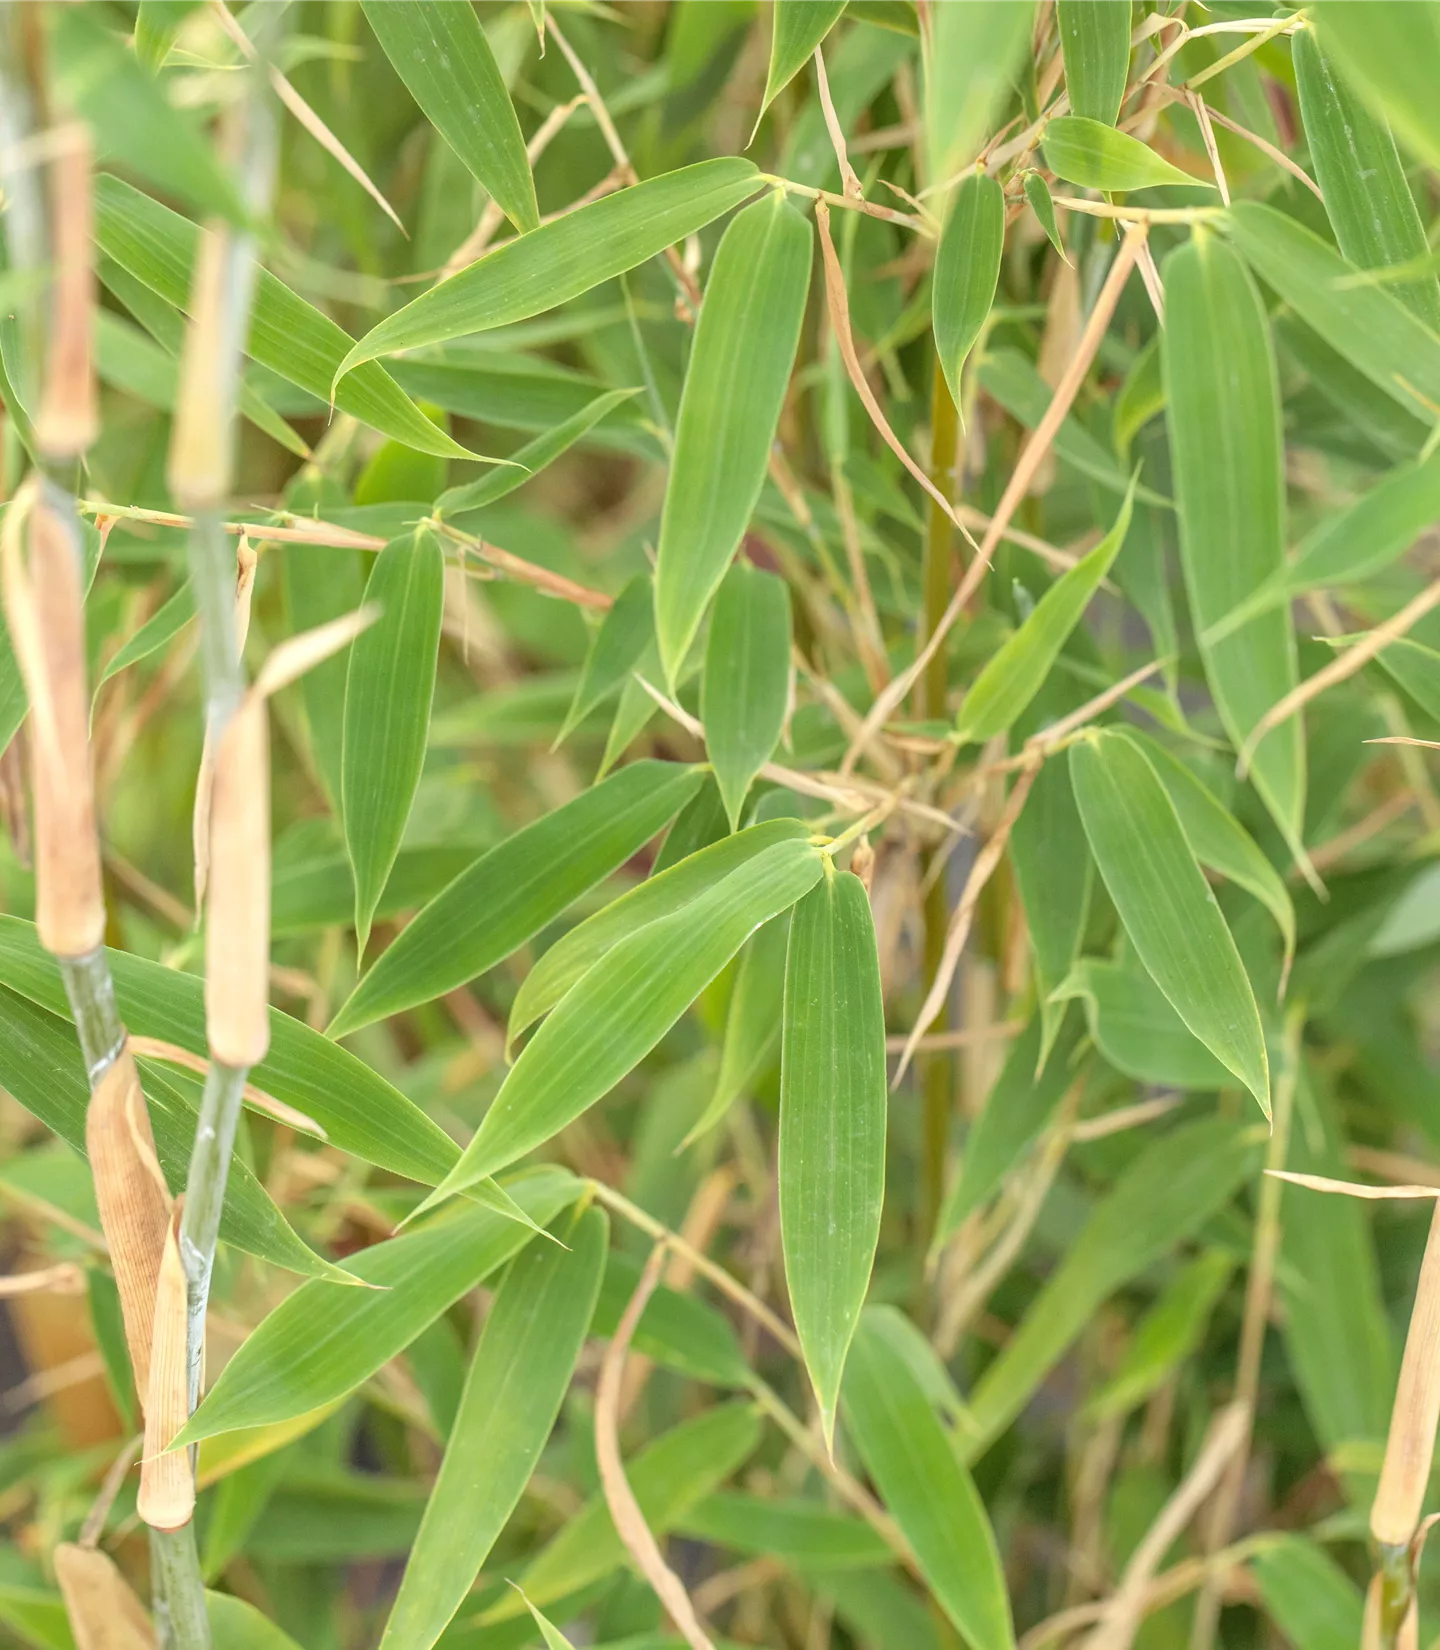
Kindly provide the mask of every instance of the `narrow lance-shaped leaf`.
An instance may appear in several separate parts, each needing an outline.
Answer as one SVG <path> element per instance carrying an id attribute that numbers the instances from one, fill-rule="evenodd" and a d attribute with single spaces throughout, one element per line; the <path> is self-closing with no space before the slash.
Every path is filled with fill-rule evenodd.
<path id="1" fill-rule="evenodd" d="M 1010 1650 L 1015 1641 L 1008 1596 L 994 1533 L 975 1485 L 910 1364 L 892 1336 L 891 1309 L 871 1308 L 864 1314 L 856 1334 L 844 1388 L 844 1421 L 868 1472 L 913 1551 L 933 1595 L 972 1650 Z"/>
<path id="2" fill-rule="evenodd" d="M 387 56 L 427 118 L 520 231 L 534 230 L 539 223 L 534 184 L 521 130 L 500 69 L 473 6 L 437 0 L 407 0 L 403 5 L 367 0 L 362 9 Z"/>
<path id="3" fill-rule="evenodd" d="M 981 743 L 1012 726 L 1039 690 L 1064 644 L 1109 570 L 1124 541 L 1131 519 L 1134 489 L 1133 481 L 1114 525 L 1097 546 L 1052 585 L 1023 624 L 989 660 L 962 702 L 955 737 L 958 743 Z"/>
<path id="4" fill-rule="evenodd" d="M 1361 269 L 1375 269 L 1429 259 L 1429 250 L 1424 229 L 1387 123 L 1370 112 L 1308 29 L 1301 29 L 1292 40 L 1292 57 L 1305 132 L 1327 212 L 1343 257 Z M 1397 286 L 1394 293 L 1433 330 L 1440 330 L 1440 281 L 1431 270 Z"/>
<path id="5" fill-rule="evenodd" d="M 359 952 L 363 956 L 374 910 L 393 867 L 420 778 L 428 735 L 444 600 L 444 559 L 437 537 L 427 530 L 392 541 L 376 558 L 366 588 L 366 601 L 380 607 L 380 617 L 351 647 L 346 687 L 341 778 L 343 825 L 355 883 L 355 918 Z"/>
<path id="6" fill-rule="evenodd" d="M 496 1294 L 472 1360 L 456 1420 L 381 1643 L 407 1650 L 430 1650 L 464 1600 L 492 1546 L 518 1502 L 553 1427 L 593 1314 L 608 1245 L 608 1222 L 602 1210 L 591 1208 L 574 1223 L 562 1218 L 551 1230 L 561 1243 L 532 1243 L 516 1257 Z"/>
<path id="7" fill-rule="evenodd" d="M 1167 315 L 1162 354 L 1180 533 L 1181 559 L 1195 628 L 1201 635 L 1281 568 L 1284 554 L 1285 498 L 1278 381 L 1264 305 L 1239 257 L 1214 236 L 1198 230 L 1190 243 L 1171 254 L 1165 265 Z M 1238 750 L 1264 713 L 1296 684 L 1298 672 L 1293 628 L 1288 613 L 1274 612 L 1258 617 L 1220 643 L 1200 643 L 1207 679 L 1226 731 Z M 1251 769 L 1256 788 L 1293 848 L 1300 838 L 1304 800 L 1304 750 L 1298 717 L 1267 736 L 1254 755 Z"/>
<path id="8" fill-rule="evenodd" d="M 251 1603 L 234 1595 L 206 1590 L 205 1602 L 212 1638 L 212 1650 L 301 1650 L 294 1639 Z"/>
<path id="9" fill-rule="evenodd" d="M 761 491 L 799 337 L 809 286 L 813 235 L 807 222 L 778 190 L 736 216 L 723 237 L 713 263 L 687 369 L 661 523 L 655 582 L 656 630 L 664 672 L 672 687 L 710 600 L 744 534 Z"/>
<path id="10" fill-rule="evenodd" d="M 932 316 L 937 355 L 953 400 L 960 405 L 962 368 L 993 306 L 1003 249 L 1005 221 L 1004 195 L 1000 184 L 981 170 L 969 174 L 956 189 L 937 249 L 932 284 Z"/>
<path id="11" fill-rule="evenodd" d="M 1431 0 L 1412 0 L 1405 4 L 1374 5 L 1370 0 L 1323 0 L 1313 10 L 1322 43 L 1350 81 L 1358 87 L 1374 113 L 1387 119 L 1409 149 L 1431 166 L 1440 166 L 1440 126 L 1433 93 L 1440 71 L 1440 7 Z"/>
<path id="12" fill-rule="evenodd" d="M 1129 950 L 1116 962 L 1082 957 L 1053 994 L 1062 1003 L 1078 997 L 1083 1002 L 1090 1035 L 1103 1058 L 1118 1071 L 1143 1083 L 1185 1091 L 1213 1091 L 1230 1085 L 1231 1073 L 1189 1030 L 1153 978 Z"/>
<path id="13" fill-rule="evenodd" d="M 672 915 L 650 923 L 616 945 L 571 991 L 541 1027 L 515 1063 L 458 1164 L 428 1202 L 454 1194 L 539 1146 L 604 1095 L 644 1058 L 759 925 L 793 905 L 821 877 L 821 853 L 805 841 L 777 842 Z"/>
<path id="14" fill-rule="evenodd" d="M 1164 786 L 1141 750 L 1120 732 L 1093 732 L 1071 748 L 1069 762 L 1077 802 L 1099 870 L 1141 961 L 1194 1035 L 1251 1091 L 1264 1112 L 1269 1116 L 1269 1071 L 1265 1040 L 1254 996 L 1235 944 Z"/>
<path id="15" fill-rule="evenodd" d="M 774 752 L 784 725 L 790 682 L 791 618 L 789 588 L 783 579 L 759 569 L 741 557 L 726 573 L 716 597 L 707 644 L 701 695 L 701 710 L 707 749 L 733 831 L 736 827 L 753 779 Z"/>
<path id="16" fill-rule="evenodd" d="M 827 867 L 824 877 L 796 907 L 791 919 L 784 996 L 778 1172 L 781 1231 L 787 1284 L 799 1339 L 817 1399 L 827 1445 L 832 1441 L 841 1381 L 873 1266 L 883 1204 L 887 1090 L 883 1009 L 878 959 L 868 896 L 858 877 Z"/>
<path id="17" fill-rule="evenodd" d="M 569 709 L 554 743 L 556 747 L 599 705 L 625 683 L 654 641 L 653 591 L 649 574 L 638 573 L 628 582 L 605 615 L 592 640 Z"/>
<path id="18" fill-rule="evenodd" d="M 1212 187 L 1205 180 L 1185 173 L 1137 139 L 1095 119 L 1074 115 L 1056 117 L 1047 123 L 1042 141 L 1046 163 L 1059 178 L 1082 187 L 1113 191 L 1129 191 L 1165 185 Z M 1097 0 L 1103 6 L 1109 0 Z"/>
<path id="19" fill-rule="evenodd" d="M 1131 10 L 1127 0 L 1057 0 L 1058 29 L 1064 57 L 1065 81 L 1073 114 L 1114 127 L 1123 100 L 1130 59 Z"/>
<path id="20" fill-rule="evenodd" d="M 1040 172 L 1031 170 L 1025 173 L 1023 184 L 1025 195 L 1036 217 L 1056 251 L 1066 262 L 1070 262 L 1059 231 L 1053 198 L 1048 184 Z"/>
<path id="21" fill-rule="evenodd" d="M 523 320 L 551 309 L 632 268 L 698 230 L 755 192 L 761 179 L 753 164 L 740 158 L 720 158 L 667 173 L 595 201 L 499 247 L 385 319 L 349 351 L 332 372 L 337 383 L 377 357 Z"/>
<path id="22" fill-rule="evenodd" d="M 776 96 L 813 55 L 845 8 L 845 0 L 774 0 L 771 47 L 765 90 L 761 106 L 761 115 Z"/>
<path id="23" fill-rule="evenodd" d="M 329 1036 L 339 1037 L 387 1015 L 438 996 L 486 971 L 521 945 L 653 837 L 700 787 L 700 771 L 666 762 L 636 762 L 512 836 L 482 856 L 429 902 L 366 974 L 329 1027 Z"/>
<path id="24" fill-rule="evenodd" d="M 996 120 L 1011 85 L 1011 78 L 1028 44 L 1034 17 L 1032 0 L 969 0 L 964 4 L 942 4 L 930 12 L 931 27 L 925 57 L 925 114 L 932 182 L 943 184 L 974 159 Z"/>

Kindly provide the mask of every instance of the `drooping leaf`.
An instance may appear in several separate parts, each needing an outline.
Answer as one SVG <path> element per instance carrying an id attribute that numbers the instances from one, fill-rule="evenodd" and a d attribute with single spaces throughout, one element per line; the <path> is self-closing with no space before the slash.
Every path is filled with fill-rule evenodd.
<path id="1" fill-rule="evenodd" d="M 707 606 L 722 579 L 759 499 L 800 333 L 810 282 L 812 234 L 807 221 L 777 191 L 739 213 L 728 227 L 714 258 L 685 378 L 660 530 L 655 582 L 656 630 L 663 670 L 672 687 Z"/>
<path id="2" fill-rule="evenodd" d="M 753 193 L 761 180 L 752 162 L 733 157 L 705 161 L 646 181 L 586 205 L 497 248 L 382 321 L 338 362 L 332 374 L 338 383 L 378 357 L 524 320 L 553 308 L 634 267 L 700 229 Z"/>
<path id="3" fill-rule="evenodd" d="M 766 83 L 761 106 L 762 113 L 819 48 L 826 35 L 845 9 L 845 0 L 776 0 L 773 9 L 771 48 Z"/>
<path id="4" fill-rule="evenodd" d="M 938 183 L 947 181 L 974 158 L 995 124 L 1016 67 L 1030 39 L 1035 9 L 1030 0 L 974 0 L 962 5 L 941 5 L 934 10 L 925 61 L 925 115 L 932 179 Z"/>
<path id="5" fill-rule="evenodd" d="M 1008 1650 L 1016 1643 L 1008 1596 L 993 1529 L 971 1477 L 908 1363 L 887 1334 L 889 1312 L 873 1307 L 862 1316 L 855 1337 L 844 1387 L 845 1425 L 870 1476 L 913 1551 L 936 1600 L 973 1650 Z"/>
<path id="6" fill-rule="evenodd" d="M 783 579 L 758 569 L 741 557 L 727 571 L 716 595 L 707 645 L 701 693 L 701 710 L 707 749 L 732 828 L 736 829 L 752 780 L 774 752 L 784 724 L 790 685 L 791 618 L 789 588 Z"/>
<path id="7" fill-rule="evenodd" d="M 106 681 L 164 648 L 195 617 L 195 598 L 188 578 L 114 654 L 96 678 L 96 693 Z"/>
<path id="8" fill-rule="evenodd" d="M 364 1249 L 345 1268 L 371 1288 L 316 1282 L 304 1285 L 272 1310 L 226 1366 L 186 1428 L 185 1440 L 191 1442 L 238 1429 L 269 1425 L 302 1415 L 346 1396 L 405 1347 L 456 1300 L 533 1240 L 528 1228 L 487 1208 L 463 1204 L 411 1231 Z M 509 1191 L 535 1222 L 548 1223 L 576 1196 L 579 1184 L 564 1170 L 545 1168 L 510 1183 Z M 538 1246 L 552 1250 L 556 1245 L 536 1238 Z"/>
<path id="9" fill-rule="evenodd" d="M 846 1358 L 868 1287 L 878 1239 L 883 1201 L 887 1099 L 883 1009 L 878 959 L 868 896 L 858 877 L 827 868 L 824 876 L 796 906 L 790 924 L 783 1013 L 778 1174 L 781 1230 L 786 1279 L 798 1336 L 819 1405 L 824 1436 L 831 1439 Z"/>
<path id="10" fill-rule="evenodd" d="M 1182 171 L 1141 141 L 1097 119 L 1076 115 L 1056 117 L 1047 123 L 1042 141 L 1046 163 L 1059 178 L 1082 187 L 1111 191 L 1129 191 L 1167 185 L 1210 187 L 1205 180 Z M 1113 0 L 1096 0 L 1096 10 L 1108 6 Z"/>
<path id="11" fill-rule="evenodd" d="M 1252 1093 L 1268 1117 L 1270 1108 L 1268 1056 L 1255 998 L 1235 944 L 1168 793 L 1145 754 L 1121 732 L 1095 732 L 1071 748 L 1069 762 L 1076 799 L 1096 863 L 1140 959 L 1190 1030 Z"/>
<path id="12" fill-rule="evenodd" d="M 351 644 L 346 684 L 341 775 L 342 818 L 355 884 L 355 919 L 359 951 L 363 955 L 374 911 L 393 867 L 420 778 L 428 736 L 444 601 L 444 557 L 435 533 L 422 530 L 391 541 L 373 563 L 364 599 L 380 608 L 380 618 Z"/>
<path id="13" fill-rule="evenodd" d="M 937 249 L 932 284 L 932 321 L 938 358 L 953 400 L 960 405 L 962 368 L 994 304 L 1003 247 L 1005 223 L 1004 196 L 1000 183 L 982 171 L 970 173 L 955 190 Z"/>
<path id="14" fill-rule="evenodd" d="M 539 227 L 534 184 L 521 130 L 500 68 L 473 7 L 436 0 L 409 0 L 401 5 L 369 0 L 363 6 L 366 18 L 389 59 L 426 117 L 521 232 Z"/>
<path id="15" fill-rule="evenodd" d="M 1108 962 L 1082 957 L 1054 993 L 1059 1002 L 1078 998 L 1084 1003 L 1089 1032 L 1104 1059 L 1117 1070 L 1141 1082 L 1174 1089 L 1211 1091 L 1227 1086 L 1232 1075 L 1185 1024 L 1158 985 L 1131 952 L 1116 961 Z"/>
<path id="16" fill-rule="evenodd" d="M 713 1128 L 731 1107 L 762 1075 L 779 1053 L 790 918 L 783 914 L 760 928 L 743 951 L 728 1009 L 715 1086 L 708 1104 L 686 1138 L 687 1145 Z"/>
<path id="17" fill-rule="evenodd" d="M 1058 31 L 1064 56 L 1065 80 L 1073 115 L 1114 127 L 1124 95 L 1130 56 L 1131 16 L 1126 0 L 1057 0 Z"/>
<path id="18" fill-rule="evenodd" d="M 459 1607 L 524 1490 L 553 1427 L 593 1314 L 608 1244 L 609 1223 L 602 1210 L 591 1208 L 574 1223 L 562 1218 L 551 1230 L 561 1243 L 532 1243 L 515 1258 L 496 1294 L 471 1363 L 455 1424 L 381 1642 L 408 1650 L 429 1650 Z"/>
<path id="19" fill-rule="evenodd" d="M 1039 172 L 1031 170 L 1025 173 L 1023 185 L 1026 198 L 1053 247 L 1061 257 L 1069 261 L 1059 230 L 1052 194 L 1044 177 Z"/>
<path id="20" fill-rule="evenodd" d="M 807 841 L 789 840 L 772 845 L 676 911 L 649 924 L 619 941 L 570 991 L 521 1053 L 456 1167 L 432 1196 L 436 1200 L 453 1194 L 526 1154 L 596 1102 L 637 1065 L 732 957 L 753 930 L 799 900 L 822 874 L 821 855 Z"/>
<path id="21" fill-rule="evenodd" d="M 1092 1214 L 1004 1347 L 985 1372 L 971 1396 L 971 1426 L 961 1435 L 965 1453 L 972 1458 L 982 1452 L 1010 1423 L 1105 1299 L 1200 1227 L 1224 1203 L 1255 1164 L 1257 1155 L 1253 1133 L 1217 1116 L 1182 1126 L 1146 1147 L 1119 1176 Z"/>
<path id="22" fill-rule="evenodd" d="M 606 614 L 592 640 L 565 719 L 555 742 L 557 746 L 593 711 L 627 681 L 654 645 L 653 593 L 649 574 L 639 573 L 628 582 Z"/>
<path id="23" fill-rule="evenodd" d="M 1243 264 L 1222 241 L 1199 233 L 1165 263 L 1167 318 L 1162 353 L 1179 522 L 1181 557 L 1195 629 L 1201 634 L 1259 587 L 1282 566 L 1285 534 L 1285 498 L 1278 384 L 1264 306 Z M 1264 713 L 1297 683 L 1294 631 L 1287 613 L 1274 612 L 1258 617 L 1219 643 L 1200 642 L 1207 680 L 1227 732 L 1238 749 Z M 1254 754 L 1250 771 L 1264 801 L 1292 845 L 1300 839 L 1304 798 L 1304 750 L 1298 717 L 1267 735 Z"/>
<path id="24" fill-rule="evenodd" d="M 482 856 L 429 902 L 369 971 L 336 1016 L 329 1035 L 342 1036 L 383 1016 L 443 994 L 497 964 L 651 839 L 700 786 L 700 772 L 674 764 L 646 761 L 633 764 L 512 836 Z"/>
<path id="25" fill-rule="evenodd" d="M 1133 503 L 1133 482 L 1113 527 L 1091 551 L 1052 585 L 1026 620 L 987 663 L 962 700 L 955 736 L 957 743 L 981 743 L 1010 727 L 1026 708 L 1043 683 L 1064 644 L 1108 572 L 1128 533 Z"/>

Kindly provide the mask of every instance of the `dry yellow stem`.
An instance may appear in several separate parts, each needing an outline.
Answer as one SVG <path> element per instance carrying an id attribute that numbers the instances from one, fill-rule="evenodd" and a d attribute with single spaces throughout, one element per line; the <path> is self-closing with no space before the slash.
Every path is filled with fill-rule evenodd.
<path id="1" fill-rule="evenodd" d="M 246 1102 L 285 1125 L 323 1140 L 329 1139 L 325 1129 L 307 1114 L 276 1099 L 248 1081 L 242 1089 Z M 179 1066 L 203 1076 L 209 1067 L 206 1057 L 162 1039 L 131 1035 L 128 1042 L 134 1056 L 154 1059 Z"/>
<path id="2" fill-rule="evenodd" d="M 1440 1205 L 1437 1201 L 1417 1287 L 1390 1424 L 1383 1465 L 1370 1519 L 1371 1535 L 1383 1546 L 1408 1545 L 1419 1523 L 1433 1455 L 1437 1425 L 1440 1421 Z"/>
<path id="3" fill-rule="evenodd" d="M 137 1511 L 146 1524 L 165 1531 L 183 1527 L 194 1513 L 195 1482 L 187 1450 L 170 1451 L 169 1445 L 187 1421 L 189 1413 L 187 1373 L 187 1289 L 178 1240 L 180 1209 L 178 1201 L 164 1241 L 154 1306 L 154 1323 L 145 1411 L 145 1433 Z"/>
<path id="4" fill-rule="evenodd" d="M 55 1573 L 78 1650 L 155 1650 L 156 1639 L 149 1620 L 138 1598 L 111 1559 L 94 1548 L 66 1542 L 58 1545 L 53 1552 Z"/>
<path id="5" fill-rule="evenodd" d="M 170 1195 L 159 1166 L 148 1113 L 131 1051 L 127 1045 L 96 1085 L 86 1113 L 86 1147 L 94 1178 L 97 1204 L 118 1288 L 137 1395 L 147 1392 L 156 1287 L 170 1214 Z"/>
<path id="6" fill-rule="evenodd" d="M 47 1267 L 0 1277 L 0 1299 L 11 1298 L 24 1294 L 43 1292 L 78 1295 L 86 1292 L 86 1281 L 84 1271 L 74 1263 L 62 1262 Z"/>
<path id="7" fill-rule="evenodd" d="M 92 147 L 85 126 L 65 127 L 68 141 L 56 152 L 49 171 L 54 269 L 47 359 L 41 402 L 36 421 L 36 438 L 43 453 L 51 459 L 71 459 L 86 451 L 98 434 L 98 403 L 92 351 L 95 286 L 93 259 Z"/>
<path id="8" fill-rule="evenodd" d="M 27 483 L 8 511 L 3 544 L 3 582 L 7 621 L 32 708 L 35 735 L 31 750 L 35 807 L 36 919 L 41 943 L 54 954 L 67 957 L 83 956 L 100 944 L 104 927 L 104 906 L 93 803 L 81 572 L 67 525 L 50 508 L 37 482 Z M 20 545 L 28 524 L 30 549 L 28 569 Z"/>
<path id="9" fill-rule="evenodd" d="M 269 1045 L 270 811 L 268 712 L 264 697 L 250 693 L 224 730 L 216 754 L 210 839 L 212 873 L 208 897 L 206 943 L 206 1020 L 212 1058 L 231 1067 L 249 1067 L 262 1061 Z"/>

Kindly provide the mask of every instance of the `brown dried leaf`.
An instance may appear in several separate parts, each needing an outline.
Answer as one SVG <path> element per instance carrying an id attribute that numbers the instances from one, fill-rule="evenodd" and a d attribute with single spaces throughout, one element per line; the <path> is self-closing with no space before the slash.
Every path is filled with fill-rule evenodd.
<path id="1" fill-rule="evenodd" d="M 192 1517 L 195 1504 L 195 1481 L 187 1449 L 169 1450 L 170 1443 L 183 1427 L 189 1416 L 187 1368 L 187 1304 L 186 1281 L 178 1244 L 180 1209 L 178 1201 L 165 1238 L 154 1303 L 153 1332 L 145 1407 L 145 1435 L 137 1509 L 141 1518 L 154 1529 L 171 1530 L 183 1527 Z"/>
<path id="2" fill-rule="evenodd" d="M 63 1598 L 77 1650 L 155 1650 L 156 1636 L 140 1601 L 112 1560 L 96 1549 L 67 1542 L 56 1546 L 53 1557 L 56 1578 Z"/>

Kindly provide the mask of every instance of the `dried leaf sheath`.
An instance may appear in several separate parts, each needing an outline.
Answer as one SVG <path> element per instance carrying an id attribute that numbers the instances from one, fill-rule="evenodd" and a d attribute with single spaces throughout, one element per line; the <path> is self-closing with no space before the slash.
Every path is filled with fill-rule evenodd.
<path id="1" fill-rule="evenodd" d="M 206 1013 L 209 1044 L 213 1059 L 234 1067 L 250 1067 L 262 1061 L 269 1046 L 269 1007 L 268 1003 L 270 884 L 269 828 L 270 820 L 268 719 L 266 701 L 258 692 L 250 694 L 223 733 L 216 754 L 211 827 L 211 861 L 206 950 Z"/>
<path id="2" fill-rule="evenodd" d="M 113 1561 L 105 1554 L 93 1548 L 68 1542 L 57 1545 L 53 1557 L 54 1569 L 77 1650 L 154 1650 L 156 1638 L 139 1600 Z"/>
<path id="3" fill-rule="evenodd" d="M 158 1163 L 149 1116 L 134 1060 L 127 1045 L 94 1088 L 86 1116 L 86 1147 L 93 1173 L 97 1203 L 119 1291 L 136 1390 L 143 1398 L 147 1392 L 157 1279 L 170 1216 L 170 1196 Z"/>
<path id="4" fill-rule="evenodd" d="M 1440 1205 L 1437 1201 L 1418 1282 L 1392 1414 L 1384 1461 L 1370 1520 L 1372 1534 L 1383 1547 L 1409 1544 L 1419 1522 L 1433 1456 L 1437 1426 L 1440 1422 Z"/>
<path id="5" fill-rule="evenodd" d="M 145 1436 L 137 1510 L 146 1523 L 159 1530 L 178 1530 L 190 1520 L 195 1507 L 195 1483 L 187 1449 L 170 1450 L 169 1445 L 185 1424 L 189 1413 L 186 1354 L 187 1338 L 187 1291 L 178 1238 L 180 1212 L 178 1205 L 166 1231 L 155 1296 L 153 1330 L 145 1404 Z"/>
<path id="6" fill-rule="evenodd" d="M 43 452 L 56 459 L 73 458 L 88 449 L 98 433 L 98 402 L 92 355 L 95 297 L 93 254 L 92 147 L 87 129 L 79 125 L 67 129 L 67 142 L 51 163 L 50 184 L 54 264 L 50 335 L 44 388 L 36 423 L 36 437 Z"/>

